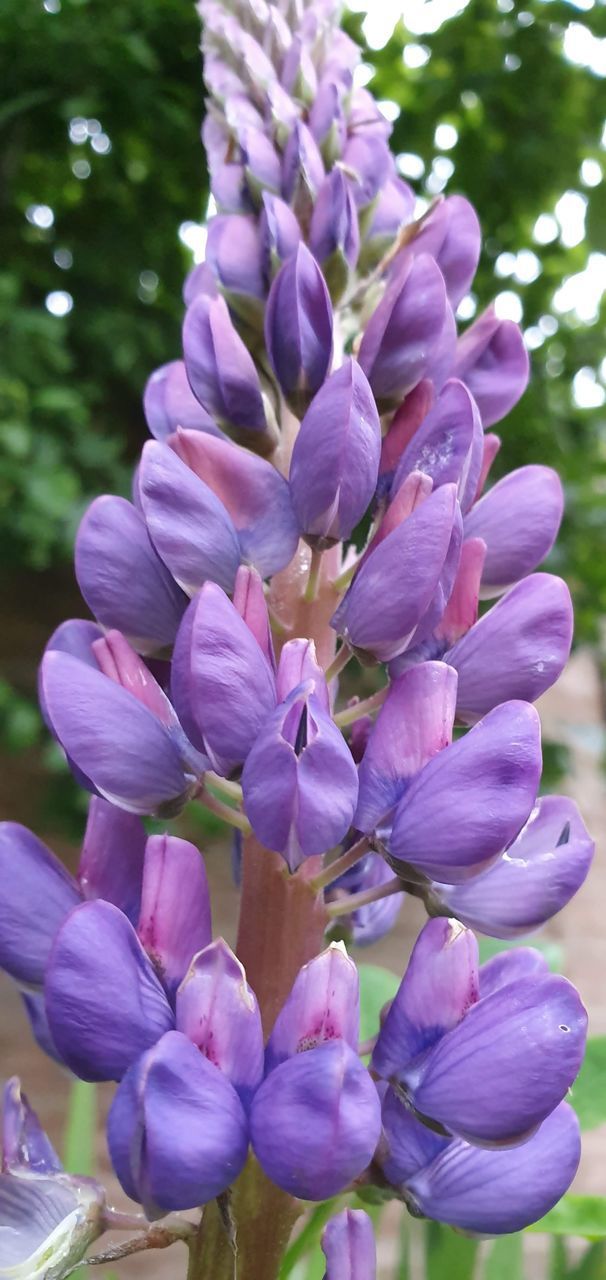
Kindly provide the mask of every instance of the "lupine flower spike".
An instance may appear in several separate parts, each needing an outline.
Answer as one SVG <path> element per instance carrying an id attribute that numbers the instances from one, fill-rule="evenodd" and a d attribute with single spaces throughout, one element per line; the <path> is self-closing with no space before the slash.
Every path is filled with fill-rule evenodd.
<path id="1" fill-rule="evenodd" d="M 489 307 L 462 333 L 454 313 L 471 286 L 482 246 L 479 218 L 463 195 L 449 194 L 420 215 L 390 153 L 388 122 L 355 75 L 360 53 L 339 27 L 338 0 L 200 0 L 207 99 L 203 131 L 212 197 L 205 256 L 185 280 L 182 342 L 149 377 L 142 400 L 148 430 L 130 499 L 102 494 L 83 515 L 76 541 L 76 576 L 91 617 L 68 620 L 51 635 L 40 664 L 41 711 L 77 782 L 91 795 L 80 860 L 74 877 L 33 833 L 16 823 L 0 823 L 0 964 L 17 985 L 40 1048 L 81 1080 L 114 1084 L 106 1135 L 113 1167 L 126 1195 L 141 1207 L 140 1235 L 124 1252 L 188 1237 L 190 1280 L 231 1279 L 238 1258 L 249 1280 L 276 1278 L 301 1201 L 341 1200 L 324 1229 L 325 1280 L 375 1280 L 377 1264 L 372 1225 L 356 1193 L 399 1201 L 412 1213 L 479 1235 L 517 1232 L 546 1213 L 569 1187 L 580 1159 L 578 1123 L 566 1098 L 583 1058 L 587 1018 L 575 987 L 547 970 L 541 951 L 525 945 L 480 965 L 473 928 L 500 939 L 525 938 L 565 906 L 589 872 L 594 844 L 572 799 L 541 793 L 541 732 L 535 701 L 559 678 L 573 640 L 571 595 L 548 561 L 563 513 L 563 487 L 550 466 L 533 465 L 491 478 L 501 439 L 489 431 L 522 397 L 530 373 L 522 334 Z M 0 1221 L 0 1280 L 61 1280 L 108 1222 L 100 1186 L 65 1174 L 14 1079 L 4 1093 Z M 360 1045 L 360 986 L 349 944 L 368 946 L 388 932 L 413 895 L 428 911 L 393 1000 Z M 194 806 L 203 806 L 233 838 L 232 863 L 241 892 L 239 928 L 214 939 L 205 861 L 192 839 Z M 176 1230 L 158 1220 L 182 1209 L 195 1212 Z"/>

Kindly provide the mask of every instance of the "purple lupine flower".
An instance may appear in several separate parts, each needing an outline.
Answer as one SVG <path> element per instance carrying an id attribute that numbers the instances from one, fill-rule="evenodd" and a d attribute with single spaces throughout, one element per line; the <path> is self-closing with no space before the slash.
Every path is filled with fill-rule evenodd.
<path id="1" fill-rule="evenodd" d="M 315 396 L 303 420 L 294 445 L 289 476 L 290 491 L 300 530 L 312 546 L 324 547 L 349 537 L 369 505 L 376 489 L 381 445 L 380 423 L 373 395 L 364 373 L 355 360 L 349 358 L 325 383 Z"/>
<path id="2" fill-rule="evenodd" d="M 60 926 L 73 908 L 84 900 L 100 898 L 113 902 L 133 920 L 138 915 L 146 831 L 139 819 L 94 796 L 90 799 L 88 820 L 76 876 L 72 877 L 48 847 L 26 828 L 17 823 L 3 822 L 0 826 L 0 964 L 20 985 L 30 990 L 41 990 L 52 943 Z"/>
<path id="3" fill-rule="evenodd" d="M 383 1106 L 383 1122 L 387 1151 L 381 1155 L 383 1173 L 403 1197 L 412 1215 L 433 1218 L 465 1231 L 482 1235 L 501 1235 L 521 1230 L 547 1213 L 567 1190 L 578 1167 L 581 1149 L 578 1119 L 569 1104 L 561 1103 L 523 1144 L 509 1148 L 483 1149 L 459 1139 L 448 1140 L 431 1131 L 417 1120 L 392 1091 L 388 1089 Z"/>
<path id="4" fill-rule="evenodd" d="M 322 1235 L 322 1249 L 325 1255 L 327 1268 L 324 1280 L 376 1280 L 376 1249 L 372 1222 L 368 1215 L 362 1210 L 345 1209 L 329 1221 Z"/>
<path id="5" fill-rule="evenodd" d="M 281 652 L 276 678 L 276 689 L 279 702 L 284 702 L 290 693 L 303 683 L 309 681 L 313 682 L 313 691 L 325 712 L 330 713 L 331 707 L 329 692 L 323 670 L 318 663 L 315 644 L 312 640 L 294 639 L 284 645 Z"/>
<path id="6" fill-rule="evenodd" d="M 453 373 L 467 384 L 478 405 L 484 426 L 488 427 L 501 420 L 514 406 L 525 391 L 529 375 L 529 359 L 520 329 L 512 320 L 498 320 L 493 308 L 489 307 L 466 331 L 458 340 Z"/>
<path id="7" fill-rule="evenodd" d="M 353 183 L 353 193 L 358 207 L 362 210 L 367 209 L 372 204 L 387 180 L 395 175 L 393 158 L 385 138 L 375 132 L 363 133 L 351 135 L 345 147 L 343 157 L 344 163 L 349 171 L 355 176 Z"/>
<path id="8" fill-rule="evenodd" d="M 304 224 L 308 222 L 312 207 L 325 176 L 325 169 L 319 149 L 311 131 L 302 121 L 297 120 L 293 127 L 284 151 L 282 166 L 282 193 L 286 201 L 290 204 L 299 220 Z"/>
<path id="9" fill-rule="evenodd" d="M 208 755 L 218 773 L 227 774 L 244 762 L 276 705 L 276 692 L 273 670 L 266 654 L 236 608 L 217 585 L 207 582 L 190 605 L 178 634 L 173 656 L 171 680 L 171 693 L 181 722 L 193 745 Z"/>
<path id="10" fill-rule="evenodd" d="M 223 428 L 253 433 L 258 440 L 267 430 L 267 421 L 260 380 L 252 358 L 232 323 L 225 300 L 221 297 L 212 298 L 200 293 L 190 305 L 186 313 L 183 329 L 183 345 L 186 370 L 194 394 L 201 404 Z"/>
<path id="11" fill-rule="evenodd" d="M 283 855 L 293 872 L 304 858 L 325 852 L 343 839 L 353 818 L 358 792 L 357 771 L 351 754 L 342 736 L 316 694 L 313 680 L 307 680 L 291 692 L 264 724 L 246 759 L 242 779 L 245 812 L 258 838 L 269 848 Z"/>
<path id="12" fill-rule="evenodd" d="M 463 512 L 468 511 L 474 501 L 478 486 L 483 454 L 483 434 L 480 416 L 472 396 L 462 382 L 452 379 L 445 384 L 433 406 L 403 450 L 395 471 L 391 489 L 392 498 L 396 495 L 404 480 L 411 472 L 418 471 L 432 478 L 434 489 L 445 483 L 458 484 L 460 504 Z"/>
<path id="13" fill-rule="evenodd" d="M 380 1031 L 372 1059 L 373 1071 L 395 1084 L 421 1118 L 430 1118 L 454 1135 L 482 1145 L 510 1144 L 523 1139 L 556 1109 L 579 1071 L 584 1050 L 587 1016 L 575 988 L 565 979 L 547 973 L 540 964 L 525 976 L 514 969 L 508 981 L 507 957 L 501 962 L 498 982 L 484 992 L 478 972 L 477 945 L 472 934 L 456 921 L 437 919 L 428 921 L 416 942 L 407 970 Z"/>
<path id="14" fill-rule="evenodd" d="M 401 862 L 408 863 L 431 878 L 457 882 L 480 870 L 503 851 L 525 823 L 534 805 L 541 771 L 540 720 L 533 707 L 524 702 L 512 701 L 495 708 L 461 739 L 437 752 L 410 782 L 396 807 L 388 840 L 389 855 L 397 868 Z"/>
<path id="15" fill-rule="evenodd" d="M 301 239 L 301 231 L 299 223 L 291 208 L 281 199 L 268 193 L 264 193 L 262 210 L 259 225 L 259 232 L 262 249 L 265 279 L 269 283 L 277 272 L 284 261 L 294 253 Z"/>
<path id="16" fill-rule="evenodd" d="M 256 570 L 250 566 L 241 565 L 236 575 L 233 596 L 233 605 L 257 641 L 272 670 L 276 670 L 276 664 L 270 620 L 262 579 Z"/>
<path id="17" fill-rule="evenodd" d="M 146 420 L 150 432 L 156 439 L 164 440 L 179 427 L 195 430 L 206 431 L 212 434 L 222 434 L 211 417 L 195 398 L 190 386 L 183 361 L 175 360 L 161 366 L 151 374 L 146 384 L 143 401 Z"/>
<path id="18" fill-rule="evenodd" d="M 359 980 L 356 965 L 349 957 L 342 943 L 334 943 L 300 970 L 292 989 L 277 1018 L 268 1041 L 265 1054 L 265 1065 L 267 1074 L 289 1058 L 315 1048 L 320 1044 L 340 1039 L 346 1042 L 356 1052 L 358 1048 L 360 1011 Z"/>
<path id="19" fill-rule="evenodd" d="M 262 301 L 265 295 L 265 284 L 263 268 L 263 253 L 259 229 L 253 216 L 236 215 L 217 215 L 209 221 L 206 259 L 216 278 L 221 291 L 233 312 L 247 321 L 258 322 L 262 315 Z M 174 431 L 177 425 L 188 427 L 187 422 L 175 423 Z"/>
<path id="20" fill-rule="evenodd" d="M 275 194 L 280 193 L 281 183 L 281 170 L 280 159 L 273 145 L 262 130 L 244 126 L 239 132 L 239 142 L 242 153 L 246 183 L 253 202 L 258 204 L 265 190 Z"/>
<path id="21" fill-rule="evenodd" d="M 456 489 L 454 485 L 445 485 L 429 496 L 378 545 L 362 566 L 331 620 L 331 624 L 351 646 L 382 661 L 388 661 L 404 651 L 412 641 L 416 629 L 430 605 L 447 557 L 456 513 Z"/>
<path id="22" fill-rule="evenodd" d="M 495 705 L 509 698 L 521 698 L 533 702 L 559 677 L 568 658 L 572 641 L 573 613 L 569 589 L 563 580 L 553 575 L 537 572 L 515 586 L 445 653 L 445 660 L 456 669 L 459 677 L 457 715 L 464 723 L 472 724 Z"/>
<path id="23" fill-rule="evenodd" d="M 63 1275 L 82 1258 L 89 1246 L 104 1230 L 105 1194 L 100 1184 L 91 1178 L 67 1175 L 21 1088 L 19 1079 L 13 1076 L 3 1089 L 0 1140 L 2 1159 L 0 1177 L 0 1280 L 43 1280 L 44 1276 Z"/>
<path id="24" fill-rule="evenodd" d="M 140 652 L 151 653 L 172 644 L 187 603 L 186 597 L 155 550 L 142 515 L 134 506 L 123 498 L 106 495 L 94 500 L 81 520 L 76 541 L 75 558 L 76 575 L 81 592 L 94 615 L 103 626 L 122 630 Z"/>
<path id="25" fill-rule="evenodd" d="M 286 1059 L 269 1074 L 255 1095 L 251 1113 L 251 1141 L 258 1160 L 268 1177 L 289 1194 L 313 1201 L 324 1200 L 345 1190 L 369 1166 L 380 1136 L 380 1104 L 374 1083 L 354 1050 L 343 1039 L 335 1039 Z"/>
<path id="26" fill-rule="evenodd" d="M 454 194 L 439 202 L 422 221 L 421 227 L 410 246 L 413 253 L 429 253 L 436 261 L 444 278 L 450 303 L 455 309 L 469 289 L 478 264 L 481 245 L 481 231 L 477 215 L 472 205 L 463 197 Z"/>
<path id="27" fill-rule="evenodd" d="M 368 378 L 380 408 L 393 407 L 425 377 L 435 380 L 439 386 L 444 379 L 434 375 L 444 362 L 450 367 L 454 357 L 454 336 L 446 322 L 450 312 L 443 276 L 433 258 L 426 254 L 415 257 L 410 252 L 402 255 L 381 301 L 373 313 L 365 329 L 359 352 L 360 363 Z"/>
<path id="28" fill-rule="evenodd" d="M 323 158 L 327 164 L 333 163 L 342 153 L 346 138 L 346 124 L 343 102 L 345 86 L 325 75 L 319 84 L 318 89 L 310 108 L 308 122 L 310 130 L 320 148 Z"/>
<path id="29" fill-rule="evenodd" d="M 118 639 L 125 684 L 120 683 L 115 660 L 117 649 L 106 656 L 114 674 L 109 675 L 69 654 L 56 650 L 47 651 L 41 664 L 40 677 L 46 712 L 53 733 L 65 751 L 70 767 L 76 767 L 80 782 L 118 806 L 134 813 L 179 812 L 208 763 L 188 742 L 170 704 L 148 670 L 123 638 Z M 107 639 L 94 643 L 106 647 Z"/>
<path id="30" fill-rule="evenodd" d="M 224 1074 L 179 1031 L 168 1031 L 129 1068 L 115 1096 L 108 1120 L 108 1142 L 113 1165 L 126 1194 L 142 1204 L 150 1221 L 172 1210 L 196 1207 L 218 1197 L 237 1178 L 247 1160 L 248 1136 L 246 1117 L 237 1093 Z"/>
<path id="31" fill-rule="evenodd" d="M 499 594 L 537 568 L 553 546 L 562 519 L 564 498 L 561 481 L 552 468 L 530 465 L 509 473 L 483 496 L 467 515 L 465 521 L 465 537 L 480 537 L 486 543 L 486 556 L 482 576 L 482 593 L 483 598 Z"/>
<path id="32" fill-rule="evenodd" d="M 549 795 L 540 798 L 524 827 L 505 853 L 486 871 L 476 877 L 456 886 L 437 884 L 431 888 L 437 905 L 469 926 L 493 937 L 515 938 L 538 928 L 563 908 L 582 885 L 589 871 L 595 848 L 575 803 L 569 797 Z"/>
<path id="33" fill-rule="evenodd" d="M 264 1066 L 263 1037 L 260 1014 L 256 998 L 246 979 L 244 968 L 222 938 L 196 954 L 179 987 L 176 998 L 177 1026 L 197 1048 L 229 1079 L 247 1110 L 263 1077 Z"/>
<path id="34" fill-rule="evenodd" d="M 150 441 L 143 449 L 139 475 L 140 501 L 153 544 L 175 578 L 191 593 L 209 579 L 231 593 L 240 561 L 254 564 L 263 577 L 276 572 L 290 561 L 298 543 L 298 532 L 287 483 L 274 467 L 260 457 L 227 441 L 204 436 L 213 443 L 209 449 L 197 445 L 203 433 L 180 431 L 165 444 Z"/>
<path id="35" fill-rule="evenodd" d="M 283 265 L 272 284 L 265 313 L 265 339 L 271 364 L 282 390 L 297 411 L 305 409 L 328 375 L 332 356 L 332 309 L 327 287 L 320 268 L 305 245 L 301 242 Z"/>
<path id="36" fill-rule="evenodd" d="M 321 264 L 333 301 L 339 300 L 349 283 L 351 272 L 357 262 L 360 244 L 358 213 L 351 185 L 340 168 L 335 168 L 324 181 L 319 191 L 310 224 L 310 247 L 314 255 Z"/>
<path id="37" fill-rule="evenodd" d="M 364 232 L 360 257 L 360 265 L 362 269 L 367 270 L 378 263 L 392 246 L 399 230 L 412 220 L 415 202 L 414 193 L 407 183 L 398 178 L 391 178 L 381 189 L 373 206 L 370 222 Z"/>

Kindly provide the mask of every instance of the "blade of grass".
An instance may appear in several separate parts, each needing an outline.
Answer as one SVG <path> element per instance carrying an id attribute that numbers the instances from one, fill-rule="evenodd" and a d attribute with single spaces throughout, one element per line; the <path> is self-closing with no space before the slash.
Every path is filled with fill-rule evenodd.
<path id="1" fill-rule="evenodd" d="M 97 1112 L 96 1086 L 76 1079 L 71 1086 L 64 1142 L 63 1164 L 68 1172 L 85 1176 L 93 1176 L 95 1169 L 95 1155 Z M 89 1274 L 87 1269 L 83 1267 L 73 1274 L 72 1280 L 86 1280 Z M 107 1280 L 112 1280 L 108 1275 Z"/>

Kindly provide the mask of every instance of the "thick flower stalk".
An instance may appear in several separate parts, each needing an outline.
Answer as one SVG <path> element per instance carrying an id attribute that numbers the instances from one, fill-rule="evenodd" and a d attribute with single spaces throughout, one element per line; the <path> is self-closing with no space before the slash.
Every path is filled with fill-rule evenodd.
<path id="1" fill-rule="evenodd" d="M 500 440 L 491 430 L 524 394 L 529 363 L 518 326 L 488 310 L 459 336 L 454 312 L 471 284 L 481 250 L 478 218 L 463 196 L 448 196 L 416 216 L 413 192 L 399 179 L 388 144 L 389 127 L 366 89 L 356 88 L 357 49 L 340 29 L 333 0 L 200 0 L 208 108 L 203 131 L 214 199 L 205 259 L 186 280 L 182 354 L 151 375 L 143 405 L 150 433 L 135 474 L 131 498 L 100 496 L 84 516 L 76 540 L 76 575 L 93 620 L 67 620 L 50 638 L 40 668 L 41 710 L 80 784 L 91 793 L 88 823 L 75 879 L 31 832 L 11 822 L 0 826 L 0 962 L 19 985 L 40 1047 L 84 1080 L 116 1082 L 107 1139 L 116 1175 L 149 1224 L 173 1212 L 204 1208 L 200 1222 L 150 1227 L 132 1248 L 188 1240 L 190 1280 L 275 1279 L 301 1205 L 372 1188 L 420 1215 L 481 1235 L 513 1232 L 543 1216 L 568 1188 L 579 1162 L 579 1125 L 565 1098 L 582 1062 L 587 1020 L 578 993 L 527 946 L 480 966 L 473 928 L 500 939 L 527 935 L 565 906 L 587 875 L 594 847 L 572 800 L 540 795 L 541 743 L 535 700 L 557 680 L 570 650 L 573 611 L 565 582 L 538 569 L 556 538 L 564 506 L 560 482 L 551 468 L 529 465 L 486 487 Z M 5 1133 L 0 1229 L 15 1233 L 13 1277 L 48 1244 L 57 1278 L 107 1222 L 98 1190 L 73 1186 L 44 1147 L 39 1159 Z M 359 973 L 344 944 L 368 945 L 388 932 L 409 894 L 421 899 L 429 914 L 395 996 L 370 1044 L 359 1045 Z M 197 848 L 171 831 L 147 836 L 141 818 L 174 819 L 189 804 L 202 804 L 231 828 L 240 905 L 236 947 L 213 935 L 205 863 Z M 376 1265 L 371 1223 L 351 1195 L 323 1236 L 327 1280 L 372 1280 Z M 7 1107 L 34 1138 L 26 1105 L 10 1085 Z"/>

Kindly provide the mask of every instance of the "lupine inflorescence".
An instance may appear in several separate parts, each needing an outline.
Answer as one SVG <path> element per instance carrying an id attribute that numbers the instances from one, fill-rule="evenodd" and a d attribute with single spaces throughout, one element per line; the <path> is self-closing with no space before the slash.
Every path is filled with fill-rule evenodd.
<path id="1" fill-rule="evenodd" d="M 480 964 L 473 928 L 505 940 L 529 933 L 563 907 L 585 879 L 594 847 L 572 800 L 538 794 L 541 771 L 540 721 L 532 703 L 558 678 L 570 650 L 573 611 L 565 582 L 537 569 L 554 542 L 562 515 L 562 486 L 550 467 L 526 466 L 484 489 L 500 440 L 491 430 L 524 394 L 529 366 L 520 331 L 490 308 L 459 337 L 454 312 L 469 288 L 481 252 L 478 218 L 464 197 L 449 195 L 415 217 L 414 194 L 398 176 L 388 144 L 389 127 L 367 90 L 356 86 L 357 48 L 340 29 L 334 0 L 200 0 L 208 107 L 203 131 L 214 202 L 205 256 L 186 281 L 182 356 L 152 373 L 143 398 L 150 438 L 134 475 L 132 497 L 99 496 L 83 517 L 76 543 L 76 577 L 94 620 L 66 621 L 50 638 L 40 669 L 41 710 L 79 782 L 92 794 L 78 874 L 73 879 L 32 832 L 8 822 L 0 830 L 0 962 L 20 986 L 38 1043 L 83 1080 L 118 1082 L 107 1129 L 111 1158 L 123 1188 L 151 1220 L 230 1196 L 237 1233 L 239 1175 L 258 1167 L 286 1195 L 314 1202 L 367 1186 L 403 1200 L 411 1211 L 476 1233 L 512 1232 L 544 1215 L 570 1184 L 579 1159 L 578 1122 L 564 1099 L 582 1061 L 587 1019 L 576 991 L 527 946 Z M 173 834 L 146 834 L 141 816 L 171 819 L 190 801 L 204 804 L 234 828 L 236 872 L 245 857 L 303 888 L 327 937 L 324 951 L 287 913 L 267 925 L 262 895 L 245 927 L 285 970 L 280 1007 L 270 1011 L 227 942 L 213 938 L 205 863 L 195 846 Z M 58 1233 L 67 1261 L 79 1256 L 103 1221 L 101 1189 L 77 1190 L 62 1172 L 13 1082 L 6 1093 L 1 1217 L 27 1236 L 13 1263 L 31 1266 L 43 1224 Z M 407 894 L 422 899 L 428 915 L 397 993 L 370 1045 L 359 1045 L 359 973 L 338 936 L 366 946 L 388 932 Z M 368 1280 L 376 1272 L 370 1221 L 361 1210 L 343 1209 L 322 1237 L 328 1280 Z M 376 673 L 370 694 L 345 698 L 339 676 L 347 663 Z"/>

